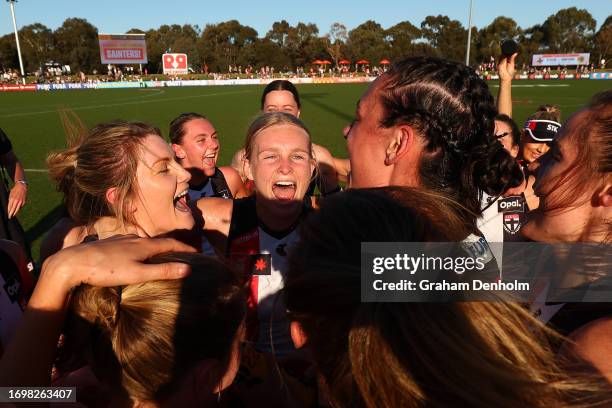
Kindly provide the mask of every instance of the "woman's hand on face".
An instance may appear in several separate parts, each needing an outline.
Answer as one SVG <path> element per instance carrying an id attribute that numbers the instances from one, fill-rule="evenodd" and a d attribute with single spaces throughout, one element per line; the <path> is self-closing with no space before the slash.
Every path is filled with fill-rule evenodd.
<path id="1" fill-rule="evenodd" d="M 184 277 L 191 271 L 187 264 L 179 263 L 145 264 L 144 261 L 155 255 L 170 252 L 197 252 L 194 248 L 171 238 L 141 238 L 134 236 L 122 236 L 93 242 L 85 243 L 62 250 L 47 259 L 42 268 L 41 278 L 50 277 L 65 290 L 69 291 L 73 288 L 83 283 L 95 286 L 114 286 L 131 284 L 154 280 L 176 279 Z"/>

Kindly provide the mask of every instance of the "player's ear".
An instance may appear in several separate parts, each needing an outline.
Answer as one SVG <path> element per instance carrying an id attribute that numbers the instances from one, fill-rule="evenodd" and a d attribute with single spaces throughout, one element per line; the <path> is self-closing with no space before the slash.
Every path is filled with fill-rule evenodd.
<path id="1" fill-rule="evenodd" d="M 180 145 L 174 143 L 173 142 L 171 146 L 177 159 L 184 159 L 186 155 L 185 151 L 184 150 Z"/>

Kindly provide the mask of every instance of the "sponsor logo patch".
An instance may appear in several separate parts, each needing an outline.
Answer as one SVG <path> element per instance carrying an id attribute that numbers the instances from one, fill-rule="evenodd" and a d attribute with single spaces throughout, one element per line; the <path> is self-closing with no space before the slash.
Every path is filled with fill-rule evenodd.
<path id="1" fill-rule="evenodd" d="M 520 196 L 511 196 L 498 200 L 498 212 L 504 212 L 511 211 L 516 212 L 516 211 L 520 212 L 524 212 L 524 202 Z"/>

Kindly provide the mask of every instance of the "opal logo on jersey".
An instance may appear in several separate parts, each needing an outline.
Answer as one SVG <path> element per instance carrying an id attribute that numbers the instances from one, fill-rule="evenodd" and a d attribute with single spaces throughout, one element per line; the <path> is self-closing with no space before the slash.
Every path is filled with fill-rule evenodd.
<path id="1" fill-rule="evenodd" d="M 188 68 L 187 55 L 180 53 L 173 53 L 171 54 L 163 54 L 162 58 L 163 64 L 163 73 L 167 75 L 184 75 L 188 74 Z"/>
<path id="2" fill-rule="evenodd" d="M 511 210 L 517 211 L 524 212 L 524 204 L 520 196 L 513 196 L 515 197 L 510 197 L 499 200 L 498 205 L 498 212 L 505 212 Z"/>

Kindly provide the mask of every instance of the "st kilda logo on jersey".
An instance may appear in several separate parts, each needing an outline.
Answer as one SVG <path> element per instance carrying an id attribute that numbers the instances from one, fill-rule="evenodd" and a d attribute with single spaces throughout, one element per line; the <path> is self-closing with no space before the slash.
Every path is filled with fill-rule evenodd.
<path id="1" fill-rule="evenodd" d="M 514 235 L 520 230 L 521 226 L 520 218 L 520 214 L 516 213 L 507 213 L 503 215 L 503 224 L 504 230 L 510 234 Z"/>
<path id="2" fill-rule="evenodd" d="M 187 55 L 180 53 L 173 53 L 171 54 L 163 54 L 162 58 L 163 64 L 163 73 L 167 75 L 184 75 L 188 74 L 188 70 Z"/>

